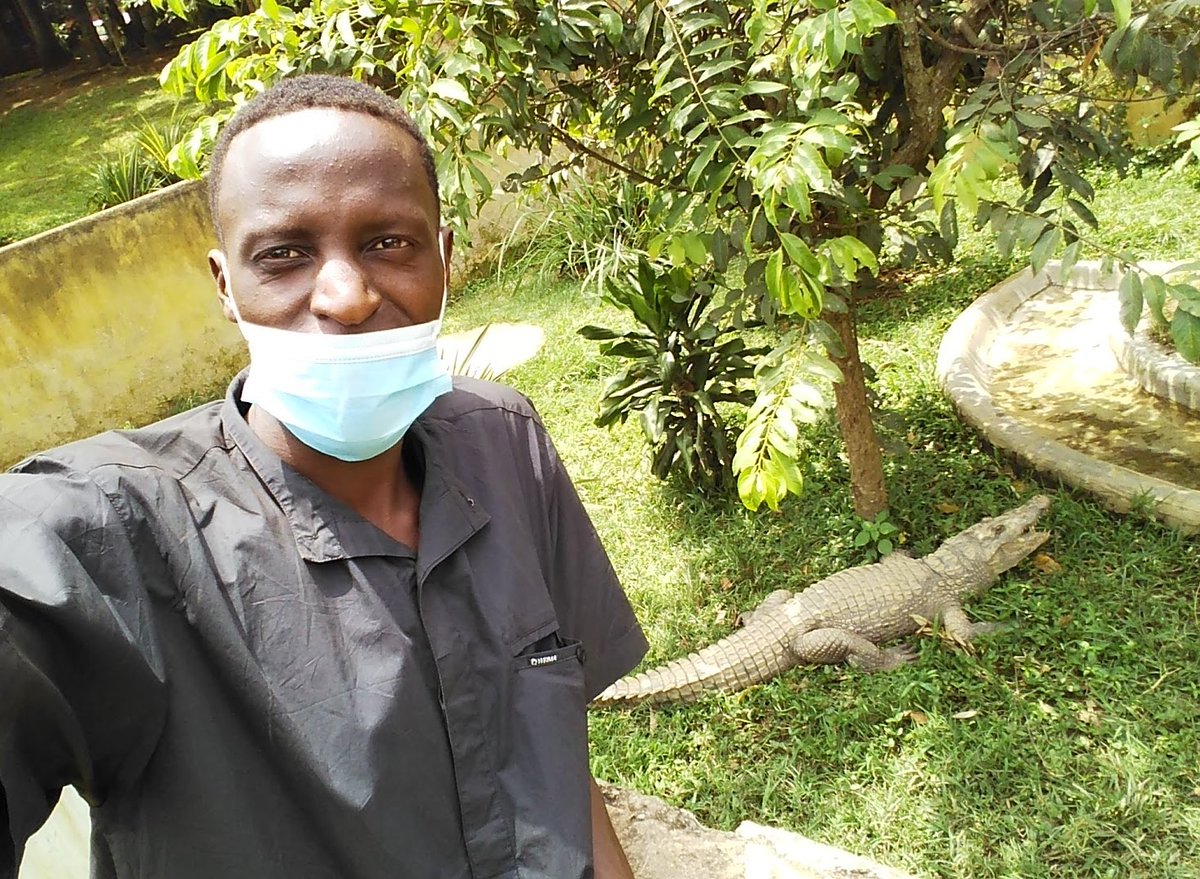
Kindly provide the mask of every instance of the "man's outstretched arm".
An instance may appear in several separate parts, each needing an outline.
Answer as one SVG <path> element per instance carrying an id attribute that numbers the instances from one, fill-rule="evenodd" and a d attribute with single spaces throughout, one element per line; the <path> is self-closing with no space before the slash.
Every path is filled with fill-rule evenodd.
<path id="1" fill-rule="evenodd" d="M 590 779 L 593 846 L 595 873 L 596 879 L 634 879 L 634 875 L 612 825 L 602 793 L 594 779 Z"/>

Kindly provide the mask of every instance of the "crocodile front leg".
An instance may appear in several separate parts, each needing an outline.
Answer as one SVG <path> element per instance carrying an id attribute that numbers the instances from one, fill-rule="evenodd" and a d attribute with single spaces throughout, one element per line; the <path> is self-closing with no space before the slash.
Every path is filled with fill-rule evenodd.
<path id="1" fill-rule="evenodd" d="M 848 661 L 867 672 L 891 670 L 916 659 L 916 653 L 906 646 L 901 646 L 883 649 L 861 636 L 845 630 L 834 628 L 822 628 L 801 633 L 790 640 L 790 647 L 798 662 L 810 664 L 834 664 Z"/>
<path id="2" fill-rule="evenodd" d="M 995 623 L 972 623 L 960 605 L 953 605 L 941 611 L 940 618 L 941 624 L 945 632 L 954 640 L 961 643 L 970 643 L 976 636 L 991 634 L 1002 630 L 1005 626 Z"/>

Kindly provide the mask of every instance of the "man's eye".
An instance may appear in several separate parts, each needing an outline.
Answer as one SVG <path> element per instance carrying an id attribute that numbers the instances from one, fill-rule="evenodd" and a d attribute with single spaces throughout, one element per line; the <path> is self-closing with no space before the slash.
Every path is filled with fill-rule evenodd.
<path id="1" fill-rule="evenodd" d="M 370 249 L 381 250 L 402 248 L 408 246 L 408 242 L 404 239 L 397 237 L 386 237 L 376 241 L 372 244 Z"/>
<path id="2" fill-rule="evenodd" d="M 280 246 L 271 248 L 263 252 L 260 258 L 268 260 L 283 260 L 300 258 L 304 255 L 295 248 L 288 246 Z"/>

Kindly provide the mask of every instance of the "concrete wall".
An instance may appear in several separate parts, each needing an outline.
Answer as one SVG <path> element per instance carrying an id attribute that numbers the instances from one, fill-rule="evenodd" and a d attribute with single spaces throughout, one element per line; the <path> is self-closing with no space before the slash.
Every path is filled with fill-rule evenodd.
<path id="1" fill-rule="evenodd" d="M 33 452 L 110 428 L 149 421 L 162 414 L 169 401 L 212 388 L 241 363 L 243 346 L 239 332 L 221 314 L 204 256 L 213 243 L 202 184 L 184 183 L 0 249 L 0 463 L 2 468 Z"/>

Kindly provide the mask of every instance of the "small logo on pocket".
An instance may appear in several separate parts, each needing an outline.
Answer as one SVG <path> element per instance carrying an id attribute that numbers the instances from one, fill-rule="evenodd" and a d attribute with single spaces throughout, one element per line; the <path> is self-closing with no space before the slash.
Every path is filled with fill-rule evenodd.
<path id="1" fill-rule="evenodd" d="M 529 662 L 530 666 L 534 667 L 557 662 L 559 658 L 559 654 L 555 653 L 544 656 L 538 656 L 530 657 Z"/>

